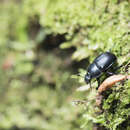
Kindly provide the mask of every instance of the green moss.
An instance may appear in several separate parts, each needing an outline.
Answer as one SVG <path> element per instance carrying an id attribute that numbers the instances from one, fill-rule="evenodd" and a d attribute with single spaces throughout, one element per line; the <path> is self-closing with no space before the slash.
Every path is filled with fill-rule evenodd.
<path id="1" fill-rule="evenodd" d="M 61 87 L 67 82 L 66 86 L 73 86 L 70 81 L 68 83 L 70 73 L 66 70 L 62 70 L 59 66 L 62 66 L 63 59 L 59 61 L 56 56 L 45 54 L 41 54 L 44 56 L 40 59 L 35 52 L 36 45 L 45 38 L 46 34 L 52 34 L 54 35 L 61 34 L 65 35 L 66 41 L 59 46 L 63 49 L 72 47 L 76 48 L 72 55 L 72 59 L 79 61 L 86 58 L 90 62 L 100 53 L 111 50 L 118 58 L 118 64 L 129 63 L 130 49 L 129 41 L 130 42 L 129 32 L 130 24 L 130 3 L 126 0 L 119 1 L 119 0 L 66 0 L 24 0 L 18 3 L 14 0 L 7 3 L 3 2 L 0 6 L 0 21 L 1 25 L 0 30 L 0 52 L 1 56 L 0 61 L 0 66 L 4 62 L 5 54 L 8 57 L 13 50 L 14 64 L 14 70 L 4 73 L 4 71 L 0 71 L 1 76 L 0 81 L 1 85 L 0 92 L 3 94 L 1 100 L 6 92 L 8 96 L 2 100 L 1 111 L 4 115 L 0 127 L 5 128 L 9 128 L 16 124 L 18 127 L 32 127 L 40 129 L 44 127 L 47 129 L 61 129 L 63 119 L 65 122 L 63 129 L 80 129 L 76 127 L 77 124 L 73 126 L 73 122 L 78 118 L 78 113 L 75 118 L 71 113 L 74 109 L 67 105 L 64 95 L 65 94 Z M 98 123 L 106 128 L 115 130 L 130 129 L 130 118 L 130 81 L 125 81 L 124 84 L 116 84 L 110 91 L 106 92 L 106 96 L 104 96 L 102 106 L 102 113 L 97 113 L 101 110 L 95 106 L 96 90 L 88 91 L 85 98 L 89 101 L 87 107 L 83 115 L 84 119 L 84 128 L 92 129 L 92 123 Z M 31 22 L 35 22 L 35 17 L 38 17 L 37 21 L 41 28 L 36 36 L 32 38 L 29 31 Z M 48 58 L 36 68 L 34 66 L 32 62 L 36 57 L 43 61 L 44 57 Z M 51 83 L 56 84 L 56 92 L 54 92 L 49 88 Z M 34 113 L 38 110 L 42 113 L 44 118 Z M 81 70 L 81 75 L 84 76 L 86 70 Z M 34 54 L 30 60 L 26 52 L 32 55 Z M 124 74 L 128 73 L 121 69 L 119 72 Z M 30 78 L 25 81 L 23 74 Z M 79 77 L 79 83 L 83 82 L 83 78 Z M 4 109 L 11 104 L 9 111 Z M 39 84 L 41 78 L 45 84 Z M 29 112 L 23 112 L 25 106 Z M 38 89 L 31 89 L 37 84 Z M 62 92 L 63 100 L 58 94 Z M 49 105 L 48 98 L 53 99 Z M 93 88 L 98 85 L 96 83 L 92 84 Z M 16 111 L 18 117 L 14 116 L 14 111 Z M 30 121 L 30 114 L 33 118 Z M 49 121 L 49 124 L 46 120 L 46 117 Z M 61 104 L 66 107 L 62 108 Z M 8 83 L 5 79 L 9 79 Z M 72 98 L 69 94 L 68 98 Z M 36 123 L 40 121 L 40 125 Z M 10 84 L 10 79 L 13 80 Z M 45 68 L 42 73 L 43 67 Z M 54 113 L 53 117 L 50 116 Z M 29 76 L 31 72 L 32 76 Z M 33 112 L 34 116 L 32 116 Z"/>
<path id="2" fill-rule="evenodd" d="M 72 58 L 76 60 L 80 60 L 85 58 L 93 54 L 92 52 L 107 51 L 111 49 L 112 51 L 121 55 L 122 51 L 122 47 L 128 48 L 129 38 L 128 34 L 129 28 L 129 19 L 130 7 L 128 2 L 124 1 L 118 4 L 116 2 L 110 1 L 106 1 L 100 0 L 95 2 L 95 7 L 92 6 L 94 6 L 92 1 L 90 0 L 75 1 L 75 0 L 58 0 L 54 2 L 54 3 L 49 2 L 49 4 L 51 3 L 51 6 L 48 5 L 45 13 L 45 17 L 41 17 L 41 23 L 45 26 L 49 27 L 50 28 L 52 32 L 62 34 L 64 34 L 65 32 L 67 41 L 61 45 L 61 48 L 68 48 L 72 46 L 76 47 L 76 50 L 73 55 Z"/>
<path id="3" fill-rule="evenodd" d="M 103 104 L 103 109 L 104 113 L 103 113 L 105 120 L 105 122 L 103 122 L 103 126 L 104 124 L 107 128 L 111 129 L 116 130 L 120 124 L 121 124 L 125 121 L 129 121 L 130 111 L 129 104 L 130 106 L 130 97 L 129 99 L 130 95 L 129 93 L 130 89 L 130 86 L 128 86 L 128 82 L 126 81 L 125 85 L 121 86 L 123 85 L 118 85 L 113 88 L 113 92 L 106 98 L 108 99 L 104 99 Z M 128 127 L 127 125 L 126 127 Z"/>
<path id="4" fill-rule="evenodd" d="M 74 0 L 57 0 L 49 6 L 48 4 L 44 19 L 41 16 L 41 23 L 45 26 L 49 28 L 53 33 L 57 34 L 66 34 L 67 41 L 60 46 L 62 48 L 66 48 L 75 47 L 76 50 L 71 57 L 75 60 L 81 60 L 91 56 L 90 61 L 92 61 L 96 56 L 98 54 L 102 52 L 111 50 L 118 58 L 118 63 L 121 64 L 124 62 L 129 63 L 129 54 L 130 48 L 129 44 L 130 40 L 129 35 L 129 26 L 130 16 L 129 18 L 130 10 L 130 4 L 128 1 L 124 1 L 120 2 L 115 0 L 115 1 L 110 0 L 106 1 L 101 0 L 95 1 L 95 8 L 93 1 L 89 0 L 84 0 L 80 1 Z M 129 93 L 130 89 L 128 81 L 125 81 L 125 84 L 118 84 L 113 88 L 111 93 L 108 93 L 108 96 L 104 98 L 102 106 L 103 113 L 96 117 L 94 113 L 95 109 L 94 108 L 94 104 L 90 103 L 92 111 L 86 111 L 85 118 L 86 119 L 85 123 L 91 121 L 95 123 L 99 123 L 101 125 L 106 127 L 106 128 L 115 130 L 118 129 L 123 129 L 123 123 L 125 122 L 129 122 L 130 110 L 129 106 L 130 102 L 129 97 L 130 97 Z M 128 123 L 126 123 L 126 129 L 129 129 Z M 119 71 L 119 73 L 127 73 L 125 72 Z"/>

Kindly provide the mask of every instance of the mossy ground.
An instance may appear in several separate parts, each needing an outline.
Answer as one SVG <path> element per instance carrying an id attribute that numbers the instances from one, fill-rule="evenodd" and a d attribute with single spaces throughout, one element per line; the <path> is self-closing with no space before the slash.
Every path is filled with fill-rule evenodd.
<path id="1" fill-rule="evenodd" d="M 130 60 L 130 38 L 129 34 L 130 24 L 130 2 L 127 0 L 70 0 L 29 0 L 17 1 L 14 0 L 10 1 L 1 1 L 0 10 L 1 13 L 0 18 L 1 27 L 0 28 L 0 61 L 1 69 L 0 74 L 2 75 L 0 78 L 1 108 L 2 120 L 0 124 L 0 127 L 10 129 L 14 127 L 21 129 L 23 128 L 34 129 L 44 129 L 48 130 L 52 129 L 75 130 L 79 129 L 80 125 L 84 123 L 84 129 L 91 129 L 95 123 L 107 129 L 120 130 L 130 130 L 130 81 L 127 80 L 122 83 L 118 83 L 110 90 L 105 93 L 103 99 L 101 109 L 102 113 L 99 113 L 100 109 L 95 106 L 96 90 L 97 83 L 93 80 L 93 90 L 82 94 L 77 93 L 78 97 L 85 98 L 88 102 L 87 107 L 83 113 L 81 109 L 76 110 L 70 105 L 66 104 L 66 99 L 70 101 L 76 95 L 75 88 L 80 83 L 76 83 L 70 79 L 70 75 L 77 72 L 78 67 L 82 68 L 81 75 L 84 76 L 86 67 L 91 63 L 96 56 L 105 51 L 111 51 L 116 55 L 118 59 L 117 61 L 118 65 L 124 64 L 124 67 L 118 70 L 118 73 L 126 74 L 130 74 L 129 69 L 125 70 L 125 65 L 126 67 Z M 83 66 L 74 67 L 81 62 Z M 84 121 L 79 120 L 82 114 L 83 115 Z M 82 77 L 78 77 L 79 81 L 84 81 Z M 17 113 L 17 117 L 13 114 Z M 81 85 L 86 84 L 82 82 Z"/>

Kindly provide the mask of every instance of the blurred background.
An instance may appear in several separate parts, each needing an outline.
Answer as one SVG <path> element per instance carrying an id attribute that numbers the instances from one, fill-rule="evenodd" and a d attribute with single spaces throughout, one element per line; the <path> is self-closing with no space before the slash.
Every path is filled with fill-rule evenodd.
<path id="1" fill-rule="evenodd" d="M 76 0 L 0 0 L 0 130 L 80 130 L 78 129 L 87 130 L 92 130 L 92 124 L 88 120 L 86 128 L 80 128 L 82 125 L 82 114 L 84 111 L 83 107 L 72 106 L 72 100 L 83 99 L 87 96 L 85 92 L 76 92 L 76 88 L 85 84 L 84 82 L 80 83 L 76 80 L 71 78 L 71 75 L 77 74 L 80 68 L 86 69 L 89 63 L 100 53 L 111 49 L 119 58 L 119 63 L 121 63 L 128 60 L 130 48 L 128 44 L 129 39 L 128 36 L 128 31 L 130 27 L 129 17 L 129 2 L 126 0 L 113 0 L 100 0 L 97 2 L 94 0 L 84 0 L 80 1 Z"/>
<path id="2" fill-rule="evenodd" d="M 74 48 L 62 50 L 59 47 L 60 44 L 65 41 L 64 35 L 57 34 L 53 34 L 48 28 L 44 28 L 44 24 L 41 23 L 42 18 L 44 21 L 45 6 L 48 1 L 40 0 L 37 1 L 33 0 L 1 0 L 0 3 L 0 69 L 0 123 L 0 129 L 3 130 L 78 130 L 80 126 L 79 124 L 80 120 L 80 112 L 78 106 L 77 108 L 73 107 L 71 103 L 74 99 L 74 94 L 77 98 L 79 94 L 75 94 L 75 89 L 77 85 L 75 80 L 71 79 L 71 74 L 77 73 L 77 69 L 82 65 L 76 62 L 72 61 L 71 56 Z"/>

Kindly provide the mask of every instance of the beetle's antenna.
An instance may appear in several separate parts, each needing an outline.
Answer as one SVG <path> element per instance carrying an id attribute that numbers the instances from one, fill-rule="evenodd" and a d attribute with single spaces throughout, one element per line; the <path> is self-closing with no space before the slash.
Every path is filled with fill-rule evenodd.
<path id="1" fill-rule="evenodd" d="M 83 78 L 85 77 L 79 74 L 76 75 Z"/>

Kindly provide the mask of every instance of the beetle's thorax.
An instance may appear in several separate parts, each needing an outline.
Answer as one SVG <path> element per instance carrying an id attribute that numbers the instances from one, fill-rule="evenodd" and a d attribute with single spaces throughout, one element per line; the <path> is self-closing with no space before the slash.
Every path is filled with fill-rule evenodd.
<path id="1" fill-rule="evenodd" d="M 97 66 L 95 63 L 94 63 L 90 64 L 90 66 L 88 68 L 88 74 L 89 74 L 91 78 L 96 78 L 100 76 L 102 72 L 101 71 Z"/>

